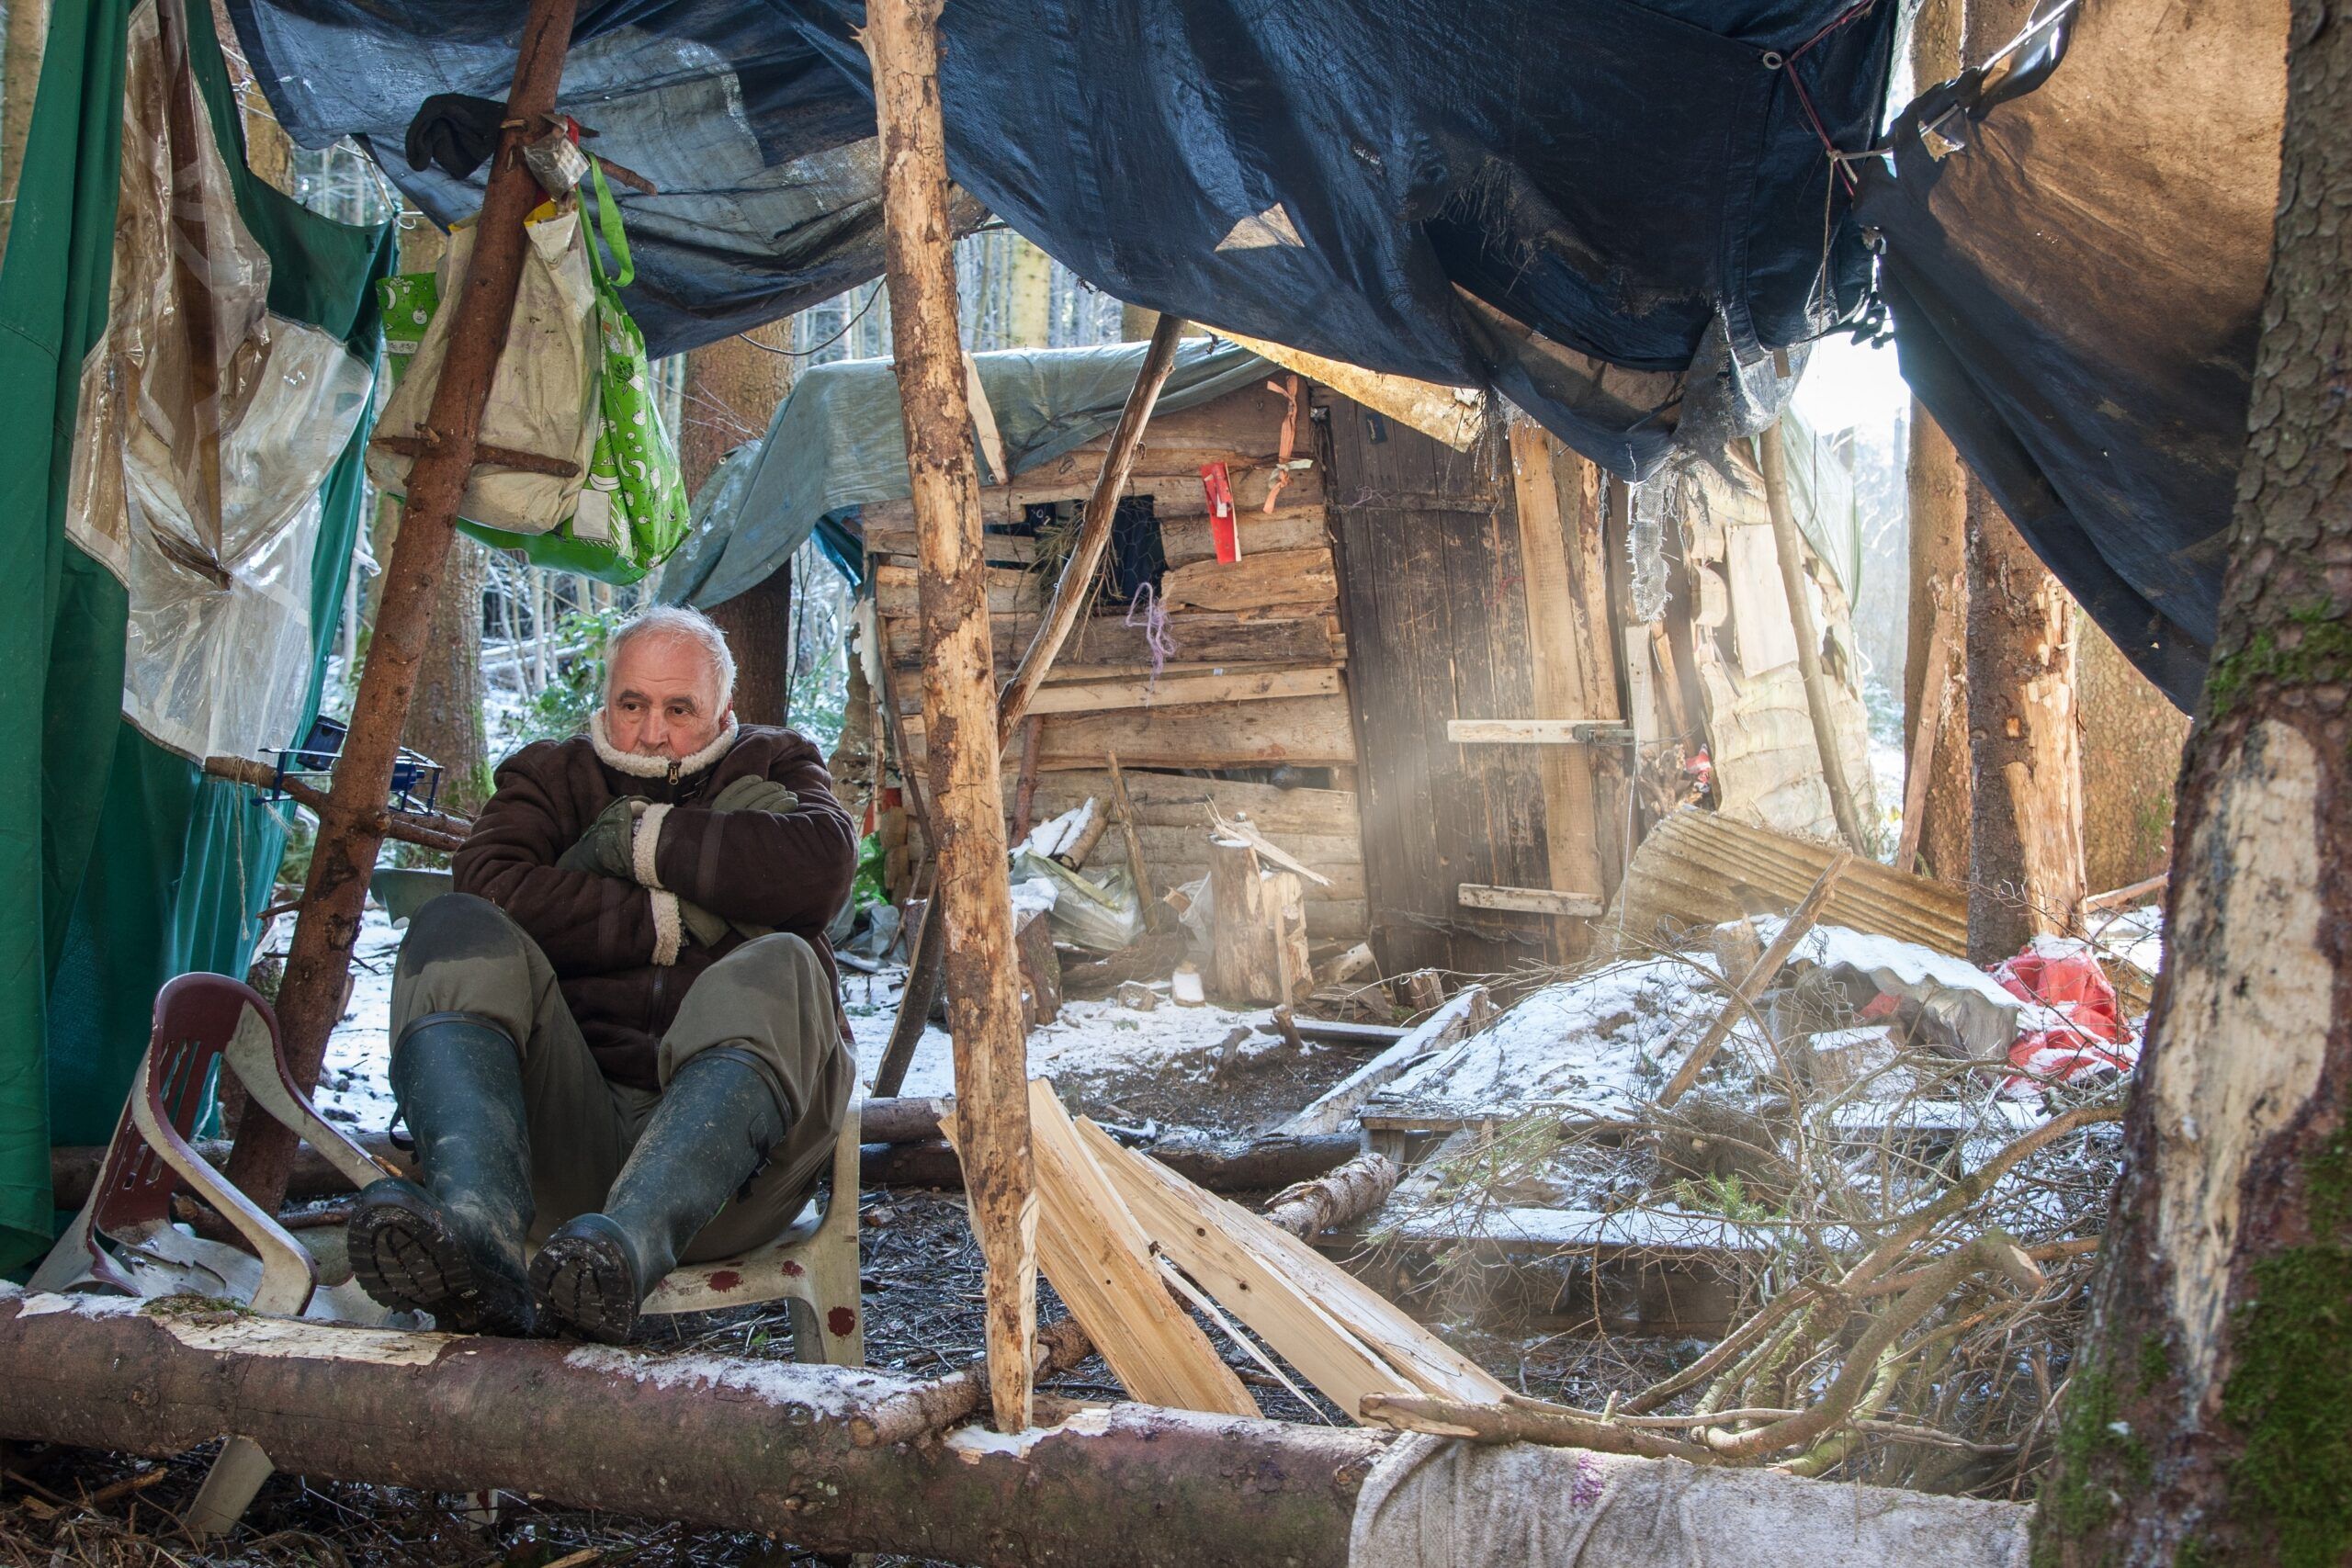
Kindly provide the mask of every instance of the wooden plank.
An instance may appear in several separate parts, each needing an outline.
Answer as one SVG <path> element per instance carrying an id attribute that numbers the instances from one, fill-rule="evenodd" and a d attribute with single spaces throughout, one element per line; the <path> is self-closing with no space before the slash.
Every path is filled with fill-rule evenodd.
<path id="1" fill-rule="evenodd" d="M 1281 1129 L 1285 1134 L 1305 1135 L 1340 1132 L 1375 1094 L 1419 1059 L 1452 1043 L 1482 1024 L 1491 1011 L 1491 999 L 1486 987 L 1472 985 L 1454 997 L 1401 1039 L 1295 1113 Z"/>
<path id="2" fill-rule="evenodd" d="M 1044 601 L 1040 579 L 1033 572 L 1003 567 L 986 568 L 986 588 L 989 612 L 993 615 L 1018 614 L 1033 619 Z M 918 572 L 911 567 L 885 563 L 876 565 L 872 574 L 876 603 L 881 614 L 889 617 L 919 618 Z"/>
<path id="3" fill-rule="evenodd" d="M 1567 892 L 1559 890 L 1464 884 L 1456 890 L 1459 902 L 1466 907 L 1587 919 L 1597 918 L 1604 912 L 1604 902 L 1598 894 Z"/>
<path id="4" fill-rule="evenodd" d="M 1148 1239 L 1077 1131 L 1047 1079 L 1030 1080 L 1028 1106 L 1036 1169 L 1038 1203 L 1037 1247 L 1040 1266 L 1127 1392 L 1147 1403 L 1238 1416 L 1260 1415 L 1255 1403 L 1193 1321 L 1170 1295 L 1152 1260 Z M 956 1144 L 955 1117 L 942 1121 L 942 1133 Z"/>
<path id="5" fill-rule="evenodd" d="M 1558 718 L 1529 717 L 1523 718 L 1452 719 L 1446 724 L 1446 739 L 1454 744 L 1520 744 L 1544 746 L 1598 745 L 1623 745 L 1633 739 L 1631 728 L 1616 723 Z"/>
<path id="6" fill-rule="evenodd" d="M 1153 1234 L 1163 1248 L 1207 1251 L 1209 1236 L 1218 1237 L 1217 1253 L 1247 1267 L 1252 1290 L 1265 1291 L 1268 1278 L 1285 1278 L 1317 1311 L 1388 1364 L 1394 1373 L 1430 1393 L 1478 1403 L 1502 1403 L 1508 1393 L 1498 1382 L 1396 1306 L 1303 1242 L 1221 1198 L 1206 1193 L 1140 1152 L 1122 1148 L 1097 1129 L 1080 1129 L 1109 1179 L 1122 1195 L 1150 1186 L 1160 1199 L 1148 1212 L 1171 1221 L 1169 1240 Z M 1276 1314 L 1277 1326 L 1286 1332 L 1313 1331 L 1313 1319 Z M 1220 1300 L 1220 1304 L 1240 1315 L 1239 1301 Z M 1326 1345 L 1332 1355 L 1345 1354 L 1345 1346 Z M 1182 1234 L 1188 1225 L 1194 1234 L 1188 1242 Z"/>
<path id="7" fill-rule="evenodd" d="M 1336 603 L 1337 582 L 1331 552 L 1319 544 L 1310 548 L 1244 554 L 1239 560 L 1226 564 L 1211 559 L 1168 570 L 1161 582 L 1160 596 L 1169 605 L 1211 610 L 1235 611 L 1273 605 L 1320 605 Z"/>
<path id="8" fill-rule="evenodd" d="M 1357 795 L 1348 789 L 1284 788 L 1270 784 L 1137 770 L 1121 754 L 1121 762 L 1139 828 L 1206 829 L 1213 812 L 1227 818 L 1244 815 L 1263 832 L 1313 862 L 1319 852 L 1328 857 L 1359 861 Z M 1110 788 L 1107 773 L 1070 772 L 1041 777 L 1037 795 L 1038 808 L 1052 815 L 1081 803 L 1086 797 L 1106 798 Z M 1353 849 L 1349 854 L 1299 848 L 1301 834 L 1343 838 Z"/>
<path id="9" fill-rule="evenodd" d="M 1294 697 L 1334 696 L 1342 693 L 1341 673 L 1335 666 L 1319 668 L 1215 669 L 1167 673 L 1155 682 L 1148 676 L 1128 675 L 1090 680 L 1059 680 L 1040 688 L 1026 705 L 1028 714 L 1090 713 L 1162 705 L 1220 704 Z"/>
<path id="10" fill-rule="evenodd" d="M 1348 651 L 1333 617 L 1324 613 L 1274 616 L 1185 610 L 1169 614 L 1164 628 L 1170 649 L 1165 663 L 1227 667 L 1238 664 L 1345 664 Z M 1064 655 L 1072 667 L 1099 666 L 1148 672 L 1154 658 L 1143 625 L 1126 626 L 1124 610 L 1091 616 L 1075 631 Z M 884 634 L 893 668 L 920 670 L 924 650 L 915 616 L 903 612 L 884 615 Z M 1035 630 L 1035 615 L 1006 613 L 994 615 L 991 629 L 996 667 L 1008 671 Z"/>
<path id="11" fill-rule="evenodd" d="M 1241 518 L 1244 552 L 1265 552 L 1315 547 L 1328 543 L 1327 508 L 1319 503 L 1278 506 L 1272 514 L 1252 511 Z M 1214 558 L 1215 546 L 1205 511 L 1166 514 L 1154 510 L 1160 527 L 1163 556 L 1170 567 Z M 863 529 L 867 552 L 882 558 L 910 562 L 917 551 L 917 537 L 910 525 L 879 526 L 869 519 Z M 992 531 L 985 536 L 983 556 L 992 564 L 1027 566 L 1036 560 L 1041 544 L 1035 536 Z"/>
<path id="12" fill-rule="evenodd" d="M 1292 832 L 1267 832 L 1261 835 L 1271 846 L 1304 863 L 1313 874 L 1329 878 L 1337 867 L 1362 865 L 1362 844 L 1355 836 L 1345 834 L 1306 834 Z M 1167 827 L 1145 821 L 1137 829 L 1147 857 L 1155 861 L 1204 863 L 1211 831 L 1205 827 Z"/>
<path id="13" fill-rule="evenodd" d="M 1155 516 L 1205 515 L 1206 501 L 1197 466 L 1205 461 L 1226 461 L 1236 502 L 1245 517 L 1260 513 L 1275 471 L 1270 451 L 1261 458 L 1222 447 L 1152 448 L 1147 446 L 1123 495 L 1152 497 Z M 994 525 L 1019 522 L 1030 505 L 1083 502 L 1100 467 L 1101 448 L 1082 448 L 1017 475 L 1011 485 L 984 488 L 980 497 L 984 521 Z M 1318 469 L 1295 472 L 1282 491 L 1278 508 L 1324 505 L 1327 489 Z M 911 529 L 912 515 L 909 502 L 896 500 L 864 503 L 859 512 L 860 524 L 888 530 Z"/>
<path id="14" fill-rule="evenodd" d="M 1043 771 L 1099 768 L 1105 754 L 1116 751 L 1125 765 L 1142 767 L 1224 767 L 1340 764 L 1355 761 L 1354 739 L 1343 697 L 1275 698 L 1241 704 L 1180 705 L 1097 714 L 1057 715 L 1043 721 L 1039 763 Z M 908 746 L 918 759 L 924 753 L 925 727 L 910 720 L 907 727 Z"/>
<path id="15" fill-rule="evenodd" d="M 1527 419 L 1514 419 L 1509 431 L 1532 660 L 1534 716 L 1555 720 L 1592 720 L 1591 713 L 1577 705 L 1587 681 L 1580 665 L 1588 648 L 1577 630 L 1566 527 L 1575 516 L 1563 509 L 1555 463 L 1581 463 L 1575 454 L 1556 453 L 1550 434 Z M 1598 799 L 1592 755 L 1551 752 L 1536 759 L 1545 800 L 1545 837 L 1551 886 L 1598 889 L 1604 886 L 1599 849 Z M 1588 932 L 1565 927 L 1555 934 L 1564 954 L 1579 953 L 1590 945 Z"/>
<path id="16" fill-rule="evenodd" d="M 1212 1298 L 1249 1327 L 1352 1419 L 1367 1393 L 1408 1391 L 1415 1386 L 1323 1309 L 1301 1284 L 1283 1270 L 1267 1268 L 1256 1252 L 1231 1240 L 1222 1224 L 1200 1224 L 1199 1204 L 1185 1198 L 1175 1184 L 1183 1180 L 1153 1161 L 1149 1170 L 1137 1164 L 1089 1119 L 1076 1124 L 1097 1163 L 1148 1236 Z"/>

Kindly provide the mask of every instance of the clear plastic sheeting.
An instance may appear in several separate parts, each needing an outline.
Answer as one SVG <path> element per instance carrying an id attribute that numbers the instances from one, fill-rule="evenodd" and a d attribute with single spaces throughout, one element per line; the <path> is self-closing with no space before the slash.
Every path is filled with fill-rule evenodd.
<path id="1" fill-rule="evenodd" d="M 200 107 L 175 128 L 171 73 L 153 6 L 130 19 L 123 149 L 107 331 L 83 367 L 67 520 L 70 537 L 124 579 L 130 595 L 124 713 L 157 742 L 191 756 L 250 752 L 285 740 L 299 717 L 312 667 L 309 613 L 321 483 L 350 442 L 372 390 L 372 372 L 331 333 L 267 312 L 271 263 L 240 220 L 220 154 Z"/>

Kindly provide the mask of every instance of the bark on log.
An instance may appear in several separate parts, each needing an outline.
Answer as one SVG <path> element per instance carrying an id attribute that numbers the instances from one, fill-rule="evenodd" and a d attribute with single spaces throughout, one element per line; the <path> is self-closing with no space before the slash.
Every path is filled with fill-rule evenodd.
<path id="1" fill-rule="evenodd" d="M 385 572 L 385 586 L 344 749 L 324 808 L 277 1007 L 289 1072 L 305 1090 L 315 1085 L 329 1034 L 336 1022 L 380 836 L 376 825 L 383 809 L 459 499 L 466 486 L 492 375 L 508 337 L 526 243 L 524 219 L 543 195 L 520 155 L 521 144 L 553 108 L 574 17 L 574 0 L 533 0 L 520 39 L 516 70 L 478 226 L 478 239 L 463 289 L 452 308 L 453 345 L 427 416 L 440 444 L 413 467 L 401 535 Z M 266 1213 L 279 1208 L 297 1139 L 271 1118 L 254 1118 L 242 1133 L 229 1170 L 232 1179 Z"/>
<path id="2" fill-rule="evenodd" d="M 1386 1438 L 1368 1431 L 1199 1416 L 1128 1404 L 1088 1412 L 1017 1442 L 972 1429 L 935 1441 L 859 1446 L 856 1430 L 922 1384 L 876 1372 L 698 1355 L 668 1357 L 619 1348 L 328 1326 L 102 1298 L 16 1297 L 0 1299 L 0 1439 L 56 1441 L 156 1456 L 182 1452 L 230 1431 L 254 1438 L 284 1471 L 452 1493 L 496 1487 L 540 1495 L 570 1506 L 768 1531 L 816 1551 L 882 1551 L 978 1564 L 1341 1565 L 1356 1493 Z M 517 1441 L 516 1412 L 529 1412 L 530 1441 Z"/>
<path id="3" fill-rule="evenodd" d="M 939 76 L 938 0 L 873 0 L 860 37 L 872 68 L 881 148 L 886 269 L 920 553 L 922 627 L 927 649 L 922 685 L 938 883 L 932 920 L 941 925 L 958 1099 L 958 1134 L 965 1154 L 972 1223 L 987 1263 L 986 1327 L 993 1405 L 999 1427 L 1016 1432 L 1027 1427 L 1035 1313 L 1036 1212 L 1026 1095 L 1025 1046 L 1011 921 L 985 556 L 965 362 L 959 333 Z"/>
<path id="4" fill-rule="evenodd" d="M 2352 1509 L 2346 1509 L 2345 1411 L 2352 1405 L 2352 1136 L 2351 885 L 2344 872 L 2352 832 L 2352 589 L 2340 566 L 2352 544 L 2352 401 L 2344 395 L 2344 333 L 2352 297 L 2352 28 L 2313 0 L 2297 0 L 2288 23 L 2284 134 L 2274 243 L 2214 653 L 2182 781 L 2163 978 L 2127 1116 L 2123 1177 L 2094 1282 L 2089 1338 L 2076 1360 L 2037 1527 L 2036 1559 L 2067 1565 L 2335 1563 L 2352 1560 Z M 2247 51 L 2265 60 L 2276 46 L 2257 32 Z"/>
<path id="5" fill-rule="evenodd" d="M 2074 604 L 1981 484 L 1971 481 L 1969 517 L 1971 583 L 1967 646 L 1969 723 L 1973 758 L 1969 958 L 1982 965 L 2013 955 L 2038 933 L 2064 933 L 2075 924 L 2086 886 L 2083 850 L 2080 720 L 2075 695 Z"/>
<path id="6" fill-rule="evenodd" d="M 1266 1222 L 1303 1239 L 1310 1239 L 1324 1231 L 1340 1228 L 1377 1210 L 1394 1190 L 1401 1175 L 1395 1162 L 1374 1151 L 1358 1155 L 1322 1177 L 1295 1185 L 1275 1195 L 1265 1206 Z"/>
<path id="7" fill-rule="evenodd" d="M 1265 869 L 1254 846 L 1213 836 L 1206 843 L 1214 912 L 1210 989 L 1231 1005 L 1272 1002 L 1283 1005 L 1297 999 L 1299 981 L 1312 984 L 1303 919 L 1286 918 L 1286 912 L 1304 909 L 1302 882 L 1293 872 Z"/>

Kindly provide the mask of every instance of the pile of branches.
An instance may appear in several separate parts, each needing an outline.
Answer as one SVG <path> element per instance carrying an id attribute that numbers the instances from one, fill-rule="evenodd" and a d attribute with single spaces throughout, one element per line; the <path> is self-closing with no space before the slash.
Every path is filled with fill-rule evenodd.
<path id="1" fill-rule="evenodd" d="M 1715 1345 L 1672 1374 L 1584 1407 L 1516 1394 L 1501 1407 L 1385 1397 L 1376 1413 L 1399 1426 L 1499 1441 L 1523 1440 L 1997 1495 L 2024 1492 L 2050 1444 L 2120 1156 L 2124 1084 L 2041 1085 L 2033 1100 L 2001 1091 L 2009 1064 L 1971 1062 L 1902 1029 L 1858 1035 L 1850 1004 L 1801 980 L 1750 1007 L 1706 1093 L 1624 1121 L 1549 1112 L 1515 1117 L 1442 1162 L 1418 1211 L 1393 1212 L 1370 1243 L 1396 1248 L 1417 1219 L 1456 1237 L 1492 1235 L 1481 1218 L 1548 1190 L 1556 1205 L 1721 1224 L 1738 1244 L 1705 1255 L 1737 1288 L 1734 1325 Z M 1470 1312 L 1498 1279 L 1500 1241 L 1462 1243 L 1441 1259 L 1433 1284 L 1453 1312 Z M 1657 1036 L 1687 1046 L 1706 1018 L 1657 1020 Z M 1674 1065 L 1672 1045 L 1658 1052 L 1659 1079 Z M 1618 1255 L 1629 1268 L 1645 1266 L 1639 1249 Z"/>

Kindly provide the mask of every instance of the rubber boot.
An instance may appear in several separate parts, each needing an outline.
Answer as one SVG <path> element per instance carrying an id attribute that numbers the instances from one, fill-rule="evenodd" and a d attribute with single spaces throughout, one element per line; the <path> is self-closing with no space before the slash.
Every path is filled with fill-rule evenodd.
<path id="1" fill-rule="evenodd" d="M 413 1021 L 392 1055 L 392 1081 L 415 1142 L 421 1183 L 393 1177 L 365 1189 L 347 1224 L 349 1254 L 356 1276 L 371 1297 L 388 1306 L 431 1313 L 439 1328 L 519 1337 L 533 1332 L 534 1308 L 522 1252 L 534 1210 L 519 1050 L 504 1032 L 476 1015 L 439 1012 Z"/>
<path id="2" fill-rule="evenodd" d="M 698 1053 L 677 1069 L 607 1198 L 605 1213 L 578 1215 L 558 1229 L 532 1262 L 530 1276 L 542 1324 L 609 1343 L 627 1342 L 647 1294 L 675 1266 L 679 1254 L 758 1169 L 789 1129 L 789 1117 L 765 1070 L 748 1051 L 721 1046 Z"/>

